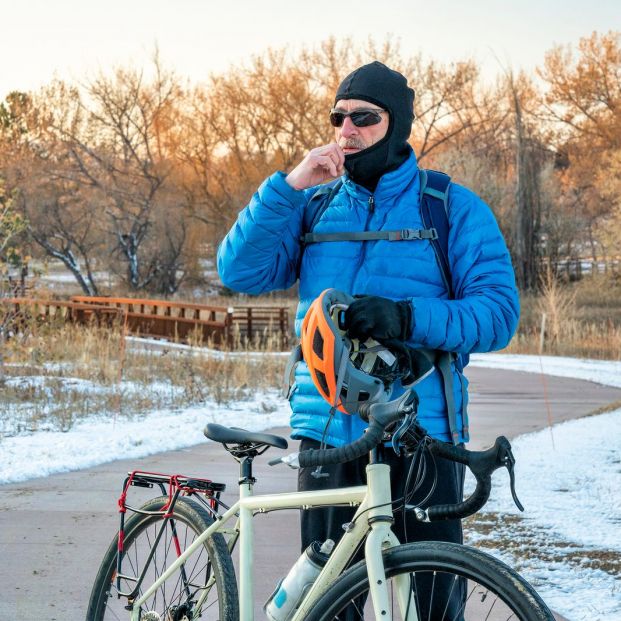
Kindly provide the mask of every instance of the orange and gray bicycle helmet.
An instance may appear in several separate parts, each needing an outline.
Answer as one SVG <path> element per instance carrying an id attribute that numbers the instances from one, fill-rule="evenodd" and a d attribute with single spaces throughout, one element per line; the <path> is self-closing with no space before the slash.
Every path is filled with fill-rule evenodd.
<path id="1" fill-rule="evenodd" d="M 313 301 L 304 318 L 301 333 L 301 346 L 303 357 L 308 367 L 314 384 L 319 392 L 331 406 L 347 414 L 355 414 L 363 403 L 376 403 L 389 401 L 392 383 L 398 378 L 404 375 L 400 370 L 397 358 L 385 347 L 370 339 L 364 342 L 349 338 L 342 322 L 345 310 L 355 299 L 351 296 L 335 289 L 326 289 Z"/>

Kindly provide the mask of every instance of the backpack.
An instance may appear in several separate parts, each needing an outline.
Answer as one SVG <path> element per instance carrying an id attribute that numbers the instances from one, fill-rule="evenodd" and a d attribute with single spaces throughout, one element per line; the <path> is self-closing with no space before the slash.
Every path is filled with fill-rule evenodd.
<path id="1" fill-rule="evenodd" d="M 317 234 L 312 231 L 342 186 L 342 179 L 338 179 L 319 188 L 311 198 L 304 213 L 301 241 L 304 246 L 311 243 L 337 241 L 364 241 L 379 240 L 398 241 L 420 239 L 429 239 L 434 250 L 449 297 L 454 298 L 448 251 L 449 222 L 448 217 L 448 195 L 451 177 L 438 171 L 419 169 L 420 179 L 420 197 L 421 213 L 425 229 L 403 229 L 399 231 L 371 231 Z"/>
<path id="2" fill-rule="evenodd" d="M 314 233 L 314 229 L 333 199 L 342 187 L 343 182 L 341 178 L 320 187 L 311 198 L 305 210 L 302 225 L 302 234 L 300 239 L 303 248 L 310 243 L 345 241 L 374 241 L 381 240 L 392 241 L 429 240 L 434 251 L 450 300 L 455 298 L 448 254 L 449 223 L 448 214 L 448 200 L 450 184 L 450 177 L 442 172 L 426 169 L 419 169 L 420 179 L 420 206 L 424 229 L 404 229 L 397 231 L 376 231 L 321 233 Z M 443 379 L 444 389 L 453 441 L 457 442 L 455 405 L 452 389 L 453 382 L 449 364 L 453 361 L 459 373 L 462 384 L 463 406 L 463 432 L 466 439 L 468 435 L 465 388 L 461 374 L 470 357 L 466 354 L 459 354 L 448 352 L 428 352 Z"/>

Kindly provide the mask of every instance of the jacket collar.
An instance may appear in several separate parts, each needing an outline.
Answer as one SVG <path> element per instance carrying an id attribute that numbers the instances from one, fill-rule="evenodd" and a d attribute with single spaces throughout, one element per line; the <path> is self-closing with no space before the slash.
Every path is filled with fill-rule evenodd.
<path id="1" fill-rule="evenodd" d="M 392 198 L 405 190 L 412 182 L 418 174 L 418 166 L 416 157 L 414 152 L 410 147 L 410 155 L 406 161 L 397 169 L 386 174 L 381 177 L 373 194 L 377 202 Z M 345 174 L 343 181 L 345 189 L 352 198 L 366 201 L 371 194 L 370 191 L 354 182 Z"/>

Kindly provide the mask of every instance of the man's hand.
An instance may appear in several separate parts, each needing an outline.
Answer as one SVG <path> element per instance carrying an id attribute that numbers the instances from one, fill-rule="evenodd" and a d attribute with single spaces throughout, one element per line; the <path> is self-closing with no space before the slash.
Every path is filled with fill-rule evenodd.
<path id="1" fill-rule="evenodd" d="M 357 299 L 345 310 L 345 325 L 350 336 L 362 340 L 372 338 L 380 342 L 389 341 L 395 339 L 401 341 L 407 340 L 411 333 L 411 327 L 412 311 L 410 303 L 406 301 L 395 302 L 389 299 L 377 296 L 365 296 Z"/>
<path id="2" fill-rule="evenodd" d="M 341 147 L 335 143 L 312 149 L 294 170 L 290 172 L 286 178 L 286 182 L 296 190 L 301 190 L 318 185 L 326 181 L 334 179 L 344 174 L 344 169 L 345 155 Z"/>

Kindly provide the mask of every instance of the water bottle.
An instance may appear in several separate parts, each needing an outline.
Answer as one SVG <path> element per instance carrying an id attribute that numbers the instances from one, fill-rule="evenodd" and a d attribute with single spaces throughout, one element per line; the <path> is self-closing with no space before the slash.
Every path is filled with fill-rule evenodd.
<path id="1" fill-rule="evenodd" d="M 270 621 L 286 621 L 291 618 L 298 605 L 307 591 L 320 573 L 335 545 L 333 540 L 327 539 L 322 545 L 317 540 L 310 544 L 297 560 L 285 578 L 281 580 L 263 608 Z"/>

